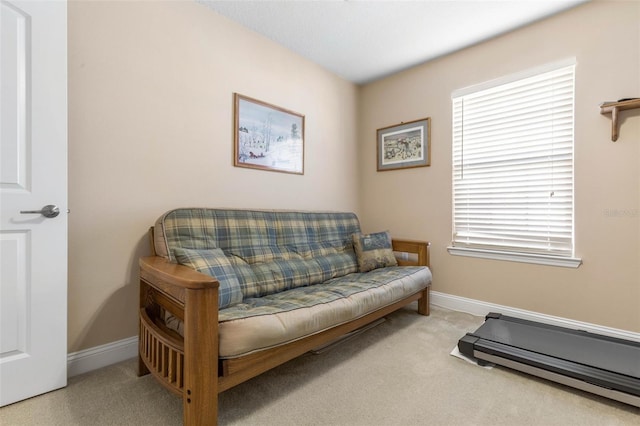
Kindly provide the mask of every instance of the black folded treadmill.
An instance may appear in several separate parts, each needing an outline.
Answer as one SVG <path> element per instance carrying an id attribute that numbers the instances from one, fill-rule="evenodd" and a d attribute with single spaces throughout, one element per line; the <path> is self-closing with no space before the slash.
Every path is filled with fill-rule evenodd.
<path id="1" fill-rule="evenodd" d="M 481 366 L 490 363 L 497 364 L 635 406 L 640 408 L 640 342 L 631 341 L 510 317 L 497 313 L 489 313 L 485 319 L 485 323 L 473 333 L 468 333 L 458 341 L 458 348 L 461 353 L 476 360 Z"/>

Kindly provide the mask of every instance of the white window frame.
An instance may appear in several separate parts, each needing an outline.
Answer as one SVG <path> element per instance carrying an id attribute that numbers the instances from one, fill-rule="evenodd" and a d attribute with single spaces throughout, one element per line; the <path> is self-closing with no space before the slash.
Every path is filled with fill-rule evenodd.
<path id="1" fill-rule="evenodd" d="M 577 268 L 582 260 L 575 257 L 574 206 L 574 147 L 575 57 L 452 92 L 453 183 L 452 200 L 452 243 L 447 249 L 450 254 L 465 256 Z M 529 142 L 535 148 L 549 145 L 551 172 L 545 171 L 544 176 L 553 178 L 548 189 L 527 189 L 538 185 L 524 185 L 516 192 L 516 197 L 525 196 L 530 200 L 548 192 L 550 199 L 557 193 L 562 195 L 550 201 L 540 201 L 538 205 L 551 205 L 553 209 L 561 207 L 562 219 L 555 221 L 555 214 L 546 213 L 533 220 L 528 218 L 537 215 L 530 208 L 536 203 L 520 203 L 511 199 L 514 187 L 508 190 L 504 175 L 506 169 L 490 166 L 494 161 L 484 161 L 485 154 L 476 154 L 488 150 L 491 160 L 495 160 L 505 147 L 516 150 L 524 144 L 515 137 L 500 137 L 485 131 L 487 122 L 494 131 L 504 125 L 516 127 L 515 120 L 525 115 L 515 115 L 530 100 L 539 92 L 537 81 L 560 73 L 565 74 L 562 78 L 563 104 L 562 113 L 564 122 L 561 136 L 556 128 L 549 126 L 551 137 L 543 136 Z M 487 210 L 488 201 L 495 201 L 495 197 L 486 193 L 494 190 L 496 184 L 502 200 L 501 204 L 526 209 L 526 214 L 512 212 L 519 210 L 494 209 Z M 500 113 L 495 113 L 485 120 L 483 115 L 496 105 L 488 106 L 498 96 L 499 102 L 509 106 Z M 495 171 L 502 174 L 490 182 L 474 172 L 473 166 L 491 174 Z M 520 237 L 522 241 L 512 242 L 512 238 L 518 239 L 521 230 L 536 236 Z M 476 132 L 484 132 L 488 139 L 473 138 Z M 489 101 L 476 108 L 472 105 L 479 99 Z M 554 148 L 560 147 L 565 154 L 561 160 Z M 537 110 L 551 111 L 555 108 L 545 105 Z M 474 118 L 480 118 L 474 123 L 482 123 L 483 128 L 473 126 Z M 557 226 L 560 232 L 545 230 Z M 545 227 L 537 226 L 539 217 Z M 483 203 L 477 203 L 477 197 L 482 197 Z M 536 153 L 530 158 L 523 158 L 527 161 L 540 154 Z M 549 122 L 558 123 L 555 116 Z M 525 94 L 520 102 L 520 91 Z M 526 179 L 537 179 L 531 175 Z M 516 101 L 516 105 L 507 105 Z M 562 166 L 562 173 L 557 172 Z"/>

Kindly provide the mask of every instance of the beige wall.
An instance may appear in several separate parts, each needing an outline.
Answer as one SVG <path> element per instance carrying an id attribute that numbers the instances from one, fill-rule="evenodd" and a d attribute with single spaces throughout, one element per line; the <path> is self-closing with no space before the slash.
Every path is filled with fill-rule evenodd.
<path id="1" fill-rule="evenodd" d="M 640 2 L 603 2 L 597 1 L 492 40 L 368 85 L 361 89 L 359 101 L 361 166 L 361 219 L 364 228 L 370 230 L 389 228 L 394 235 L 432 241 L 433 289 L 444 293 L 636 332 L 640 332 L 640 110 L 625 112 L 618 142 L 610 142 L 611 118 L 599 114 L 599 104 L 604 101 L 640 95 Z M 451 256 L 446 250 L 451 238 L 451 94 L 454 90 L 569 57 L 576 57 L 575 194 L 576 253 L 585 263 L 577 269 L 573 269 Z M 428 116 L 432 118 L 432 167 L 376 173 L 375 129 Z"/>
<path id="2" fill-rule="evenodd" d="M 167 209 L 182 206 L 200 206 L 345 210 L 357 212 L 357 87 L 194 2 L 124 1 L 69 1 L 69 9 L 69 221 L 69 352 L 77 351 L 137 335 L 137 257 L 149 254 L 145 231 Z M 306 115 L 305 172 L 303 176 L 232 167 L 233 92 L 244 94 Z"/>
<path id="3" fill-rule="evenodd" d="M 145 231 L 162 212 L 179 205 L 352 210 L 360 214 L 364 231 L 389 229 L 397 236 L 431 240 L 435 291 L 633 331 L 640 331 L 640 111 L 625 112 L 619 142 L 610 143 L 610 118 L 599 115 L 599 102 L 640 95 L 640 2 L 590 3 L 551 19 L 360 88 L 329 73 L 285 49 L 192 2 L 69 1 L 69 225 L 69 352 L 73 352 L 137 335 L 137 258 L 148 253 Z M 570 56 L 577 56 L 576 157 L 576 252 L 585 262 L 578 270 L 455 257 L 446 252 L 451 230 L 451 174 L 450 95 L 453 90 Z M 300 176 L 232 167 L 232 95 L 234 91 L 306 114 L 305 174 Z M 432 118 L 432 167 L 376 173 L 375 132 L 377 128 L 428 116 Z"/>

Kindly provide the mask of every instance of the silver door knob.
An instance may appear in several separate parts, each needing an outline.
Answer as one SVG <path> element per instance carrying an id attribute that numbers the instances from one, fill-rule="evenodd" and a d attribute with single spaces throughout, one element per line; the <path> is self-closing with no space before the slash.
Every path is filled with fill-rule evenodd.
<path id="1" fill-rule="evenodd" d="M 53 205 L 46 205 L 40 210 L 20 211 L 21 214 L 40 214 L 46 217 L 47 218 L 53 218 L 58 216 L 60 212 L 59 208 L 57 206 Z"/>

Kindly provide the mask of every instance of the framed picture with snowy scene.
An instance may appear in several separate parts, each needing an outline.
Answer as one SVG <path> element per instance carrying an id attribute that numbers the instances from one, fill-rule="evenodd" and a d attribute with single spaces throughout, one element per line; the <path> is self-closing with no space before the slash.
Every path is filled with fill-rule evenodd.
<path id="1" fill-rule="evenodd" d="M 234 93 L 234 166 L 243 167 L 294 174 L 304 174 L 304 115 L 254 99 Z"/>

